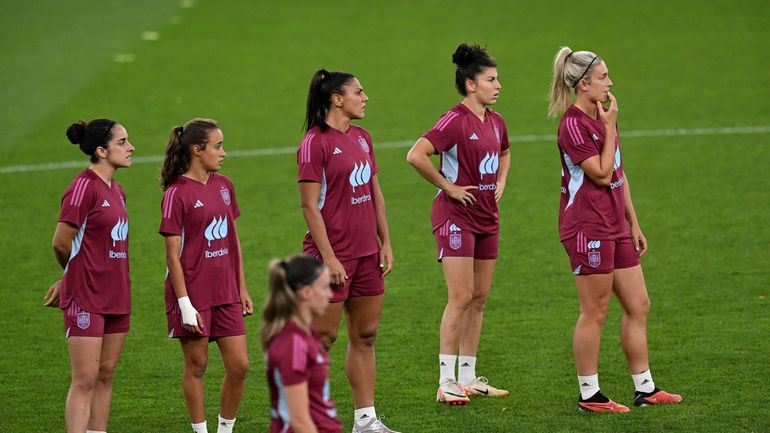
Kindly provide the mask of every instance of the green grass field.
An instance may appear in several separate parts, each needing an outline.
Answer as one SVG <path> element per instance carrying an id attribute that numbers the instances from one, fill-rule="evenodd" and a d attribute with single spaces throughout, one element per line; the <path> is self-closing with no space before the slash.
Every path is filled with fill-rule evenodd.
<path id="1" fill-rule="evenodd" d="M 115 379 L 110 432 L 185 432 L 189 426 L 180 386 L 182 358 L 177 342 L 167 340 L 163 302 L 164 250 L 159 225 L 158 163 L 170 128 L 196 116 L 216 118 L 223 128 L 228 157 L 223 172 L 234 180 L 243 215 L 238 221 L 251 295 L 259 303 L 264 299 L 267 260 L 299 250 L 305 227 L 299 208 L 293 151 L 300 139 L 307 85 L 315 67 L 355 72 L 370 96 L 366 119 L 358 122 L 374 136 L 397 262 L 394 274 L 387 279 L 386 303 L 378 339 L 377 411 L 389 426 L 407 432 L 770 432 L 770 178 L 763 173 L 770 156 L 770 3 L 764 0 L 704 1 L 577 2 L 461 1 L 322 2 L 180 1 L 4 1 L 0 22 L 0 102 L 0 237 L 3 241 L 0 251 L 0 432 L 63 432 L 63 407 L 69 381 L 69 366 L 60 312 L 42 307 L 42 294 L 60 274 L 50 247 L 61 193 L 88 159 L 63 136 L 67 125 L 78 118 L 113 117 L 125 125 L 136 148 L 136 165 L 116 175 L 128 194 L 133 292 L 132 326 Z M 657 384 L 684 395 L 680 406 L 636 409 L 622 416 L 585 416 L 575 411 L 576 383 L 570 337 L 578 310 L 573 281 L 556 230 L 560 165 L 553 135 L 557 124 L 545 117 L 552 56 L 563 45 L 596 51 L 607 61 L 619 102 L 624 161 L 639 218 L 651 247 L 643 262 L 653 307 L 648 326 L 652 368 Z M 452 50 L 461 41 L 481 41 L 497 59 L 503 90 L 496 108 L 506 119 L 512 139 L 512 167 L 502 204 L 501 252 L 481 342 L 478 372 L 515 391 L 508 400 L 474 400 L 469 407 L 451 408 L 436 404 L 438 326 L 447 295 L 430 232 L 429 212 L 433 189 L 405 163 L 406 148 L 459 98 L 453 87 Z M 259 317 L 247 321 L 252 369 L 235 431 L 267 431 L 269 403 L 257 334 Z M 600 372 L 602 389 L 620 403 L 631 404 L 634 389 L 618 342 L 619 308 L 614 301 L 604 335 Z M 353 407 L 343 370 L 344 332 L 332 353 L 332 393 L 349 430 Z M 207 387 L 209 421 L 216 418 L 218 389 L 223 373 L 219 356 L 212 345 Z M 65 168 L 40 167 L 79 161 Z"/>

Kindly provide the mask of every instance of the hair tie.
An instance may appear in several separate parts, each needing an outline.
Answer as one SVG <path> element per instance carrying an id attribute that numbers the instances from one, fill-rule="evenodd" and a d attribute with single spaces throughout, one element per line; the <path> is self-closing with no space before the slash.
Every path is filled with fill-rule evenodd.
<path id="1" fill-rule="evenodd" d="M 106 144 L 108 142 L 108 138 L 110 135 L 111 130 L 117 122 L 113 121 L 111 121 L 107 127 L 105 131 L 103 142 Z"/>
<path id="2" fill-rule="evenodd" d="M 177 129 L 177 134 L 180 139 L 181 139 L 184 130 L 184 126 L 179 126 Z"/>
<path id="3" fill-rule="evenodd" d="M 575 89 L 580 80 L 582 80 L 585 75 L 591 67 L 596 59 L 599 57 L 597 56 L 595 56 L 590 62 L 588 66 L 577 80 L 574 81 L 572 87 Z"/>

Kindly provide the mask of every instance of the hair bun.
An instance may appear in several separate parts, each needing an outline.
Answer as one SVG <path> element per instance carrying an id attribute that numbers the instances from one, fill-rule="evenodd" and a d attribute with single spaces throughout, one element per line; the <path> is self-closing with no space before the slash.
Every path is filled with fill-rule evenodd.
<path id="1" fill-rule="evenodd" d="M 85 135 L 86 131 L 87 124 L 84 120 L 79 120 L 69 126 L 66 132 L 66 135 L 71 143 L 77 145 L 81 143 Z"/>
<path id="2" fill-rule="evenodd" d="M 469 64 L 473 62 L 481 50 L 478 45 L 469 45 L 465 43 L 461 43 L 456 49 L 452 56 L 452 62 L 457 65 L 462 67 Z"/>

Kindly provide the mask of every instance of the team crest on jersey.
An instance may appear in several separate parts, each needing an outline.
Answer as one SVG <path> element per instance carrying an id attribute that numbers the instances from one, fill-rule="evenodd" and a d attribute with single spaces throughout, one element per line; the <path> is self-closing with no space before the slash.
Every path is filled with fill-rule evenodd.
<path id="1" fill-rule="evenodd" d="M 230 196 L 229 191 L 226 187 L 222 186 L 220 193 L 222 197 L 224 203 L 229 206 L 231 204 L 231 200 Z"/>
<path id="2" fill-rule="evenodd" d="M 462 238 L 461 234 L 457 233 L 452 233 L 449 237 L 449 246 L 454 250 L 458 250 L 462 245 Z"/>
<path id="3" fill-rule="evenodd" d="M 588 253 L 588 264 L 592 267 L 596 268 L 597 267 L 601 264 L 601 255 L 599 251 L 591 251 L 589 252 Z"/>
<path id="4" fill-rule="evenodd" d="M 90 325 L 90 313 L 83 311 L 82 311 L 77 314 L 77 326 L 81 329 L 87 329 Z"/>
<path id="5" fill-rule="evenodd" d="M 493 128 L 495 136 L 499 144 L 500 142 L 501 144 L 501 139 L 499 130 L 497 126 L 494 126 Z"/>
<path id="6" fill-rule="evenodd" d="M 369 144 L 368 146 L 367 140 L 360 136 L 358 137 L 358 141 L 362 149 L 365 153 L 369 153 L 370 151 Z"/>

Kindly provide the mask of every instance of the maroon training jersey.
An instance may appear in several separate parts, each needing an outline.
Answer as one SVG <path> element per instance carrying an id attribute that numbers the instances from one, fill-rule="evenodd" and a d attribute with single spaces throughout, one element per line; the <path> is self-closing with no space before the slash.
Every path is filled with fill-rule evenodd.
<path id="1" fill-rule="evenodd" d="M 625 217 L 624 176 L 621 161 L 620 140 L 618 135 L 616 139 L 616 147 L 613 170 L 610 186 L 598 186 L 585 174 L 579 164 L 588 158 L 601 154 L 604 144 L 606 131 L 601 118 L 593 119 L 572 104 L 562 117 L 559 128 L 557 141 L 560 152 L 562 168 L 561 187 L 561 196 L 559 212 L 559 228 L 560 240 L 572 238 L 580 231 L 589 239 L 614 239 L 628 235 L 629 231 Z"/>
<path id="2" fill-rule="evenodd" d="M 106 184 L 93 170 L 86 169 L 77 175 L 62 197 L 60 214 L 58 221 L 72 224 L 78 227 L 78 232 L 73 240 L 69 259 L 63 274 L 60 297 L 60 307 L 65 310 L 73 302 L 88 312 L 102 314 L 129 314 L 131 309 L 128 252 L 128 221 L 126 209 L 125 194 L 121 186 L 113 178 L 111 186 Z"/>
<path id="3" fill-rule="evenodd" d="M 321 192 L 318 205 L 326 227 L 326 232 L 335 255 L 340 261 L 368 256 L 379 251 L 376 217 L 373 196 L 372 177 L 378 172 L 371 138 L 368 132 L 357 126 L 351 125 L 345 134 L 331 127 L 322 133 L 319 127 L 314 127 L 309 130 L 302 141 L 297 152 L 298 180 L 321 183 Z M 321 257 L 318 249 L 308 230 L 304 240 L 304 252 L 315 257 Z"/>
<path id="4" fill-rule="evenodd" d="M 496 112 L 487 108 L 483 123 L 470 109 L 460 103 L 443 115 L 435 125 L 422 136 L 430 141 L 441 157 L 440 172 L 449 181 L 460 186 L 477 186 L 478 190 L 471 190 L 478 201 L 474 204 L 465 206 L 449 197 L 444 191 L 439 191 L 434 201 L 431 215 L 433 231 L 437 230 L 449 219 L 458 227 L 476 233 L 490 234 L 499 233 L 499 216 L 497 203 L 494 197 L 496 186 L 500 154 L 510 148 L 507 130 L 503 118 Z"/>
<path id="5" fill-rule="evenodd" d="M 180 175 L 166 190 L 161 204 L 162 216 L 159 232 L 163 235 L 181 235 L 181 248 L 180 255 L 187 292 L 191 302 L 198 311 L 214 306 L 240 302 L 240 288 L 239 284 L 240 264 L 234 221 L 240 214 L 233 185 L 226 176 L 212 172 L 206 184 Z M 167 313 L 177 306 L 177 298 L 173 288 L 171 277 L 167 274 L 165 284 Z"/>
<path id="6" fill-rule="evenodd" d="M 267 376 L 271 399 L 270 414 L 271 418 L 270 433 L 292 433 L 291 422 L 284 387 L 307 382 L 311 417 L 319 433 L 342 433 L 342 423 L 338 420 L 336 409 L 330 395 L 330 388 L 328 379 L 329 369 L 329 357 L 323 349 L 317 337 L 301 329 L 294 321 L 289 321 L 286 325 L 270 342 L 266 352 Z"/>

